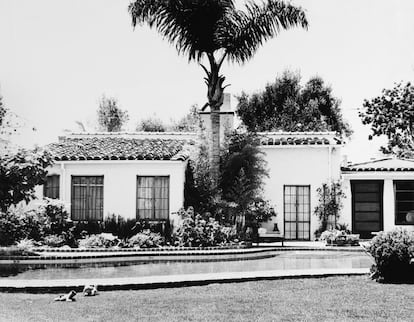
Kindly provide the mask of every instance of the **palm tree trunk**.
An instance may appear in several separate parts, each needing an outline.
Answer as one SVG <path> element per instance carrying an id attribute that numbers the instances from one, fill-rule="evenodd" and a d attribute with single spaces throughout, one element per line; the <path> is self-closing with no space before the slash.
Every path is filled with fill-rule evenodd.
<path id="1" fill-rule="evenodd" d="M 210 116 L 211 120 L 211 136 L 209 156 L 211 175 L 214 187 L 217 187 L 220 174 L 219 168 L 220 166 L 220 107 L 213 109 L 212 107 Z"/>
<path id="2" fill-rule="evenodd" d="M 210 115 L 211 119 L 211 136 L 209 144 L 209 156 L 211 176 L 213 187 L 217 187 L 220 175 L 219 171 L 220 163 L 220 107 L 222 106 L 224 97 L 224 89 L 223 84 L 226 77 L 219 75 L 219 71 L 224 58 L 224 55 L 217 64 L 216 60 L 212 54 L 208 56 L 210 64 L 210 72 L 203 66 L 201 67 L 206 71 L 207 75 L 206 81 L 208 89 L 207 95 L 211 113 Z"/>

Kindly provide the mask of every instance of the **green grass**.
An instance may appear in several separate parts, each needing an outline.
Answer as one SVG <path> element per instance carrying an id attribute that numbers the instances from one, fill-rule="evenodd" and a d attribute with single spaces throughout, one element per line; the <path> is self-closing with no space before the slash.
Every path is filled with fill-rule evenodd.
<path id="1" fill-rule="evenodd" d="M 414 286 L 407 284 L 380 284 L 370 280 L 365 275 L 355 277 L 334 277 L 315 279 L 293 279 L 225 284 L 214 284 L 194 287 L 133 291 L 115 291 L 101 292 L 97 297 L 84 297 L 78 293 L 76 302 L 53 302 L 54 294 L 26 294 L 0 293 L 0 321 L 114 321 L 219 321 L 414 321 Z"/>

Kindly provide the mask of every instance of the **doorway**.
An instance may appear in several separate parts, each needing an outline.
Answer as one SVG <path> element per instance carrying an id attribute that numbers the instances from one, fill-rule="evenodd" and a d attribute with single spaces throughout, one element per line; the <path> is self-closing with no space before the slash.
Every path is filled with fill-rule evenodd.
<path id="1" fill-rule="evenodd" d="M 377 232 L 383 230 L 383 180 L 351 180 L 352 202 L 352 229 L 353 233 L 360 234 L 360 238 L 364 239 L 373 237 L 372 232 Z"/>
<path id="2" fill-rule="evenodd" d="M 310 186 L 292 185 L 284 185 L 284 234 L 285 239 L 294 240 L 310 240 Z"/>

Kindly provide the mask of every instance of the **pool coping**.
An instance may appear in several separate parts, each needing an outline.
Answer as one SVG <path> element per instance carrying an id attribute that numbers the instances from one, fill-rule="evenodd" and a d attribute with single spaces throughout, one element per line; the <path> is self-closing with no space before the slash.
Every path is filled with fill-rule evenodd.
<path id="1" fill-rule="evenodd" d="M 25 292 L 30 293 L 53 292 L 65 292 L 71 290 L 82 292 L 84 285 L 98 285 L 99 291 L 120 290 L 138 290 L 162 288 L 169 288 L 208 285 L 214 283 L 234 283 L 254 281 L 300 278 L 319 278 L 333 276 L 338 276 L 369 275 L 369 268 L 329 268 L 327 269 L 275 270 L 240 272 L 227 272 L 213 273 L 191 274 L 152 276 L 127 278 L 85 279 L 40 280 L 35 279 L 25 280 L 0 279 L 0 292 Z"/>

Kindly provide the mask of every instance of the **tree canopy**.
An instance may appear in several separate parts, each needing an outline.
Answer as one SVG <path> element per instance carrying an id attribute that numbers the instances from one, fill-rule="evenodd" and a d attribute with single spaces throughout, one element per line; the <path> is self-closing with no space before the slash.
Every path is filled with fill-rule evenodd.
<path id="1" fill-rule="evenodd" d="M 334 131 L 341 135 L 349 136 L 352 132 L 349 125 L 343 118 L 340 108 L 340 100 L 333 96 L 331 87 L 325 84 L 322 78 L 317 76 L 313 77 L 302 86 L 300 73 L 294 73 L 286 70 L 281 76 L 277 77 L 273 83 L 267 84 L 264 90 L 249 95 L 244 92 L 238 97 L 239 102 L 237 108 L 237 113 L 249 130 L 254 132 L 267 131 Z"/>
<path id="2" fill-rule="evenodd" d="M 199 111 L 197 105 L 193 105 L 190 109 L 189 112 L 180 119 L 177 121 L 173 121 L 171 127 L 171 131 L 186 132 L 197 132 L 199 129 L 201 125 L 201 119 L 199 113 Z"/>
<path id="3" fill-rule="evenodd" d="M 365 100 L 363 104 L 363 110 L 358 112 L 363 124 L 371 126 L 372 133 L 369 137 L 370 140 L 374 136 L 386 135 L 388 139 L 387 145 L 380 148 L 385 154 L 392 153 L 404 157 L 414 157 L 414 143 L 414 86 L 409 82 L 405 84 L 399 82 L 391 89 L 383 89 L 381 95 L 370 100 Z"/>
<path id="4" fill-rule="evenodd" d="M 140 120 L 136 128 L 136 131 L 153 132 L 164 132 L 168 131 L 166 126 L 161 119 L 154 115 L 155 116 L 150 117 Z"/>
<path id="5" fill-rule="evenodd" d="M 98 115 L 98 122 L 100 131 L 114 132 L 121 131 L 124 124 L 128 121 L 129 117 L 127 111 L 121 110 L 118 106 L 118 102 L 115 98 L 102 96 L 97 113 Z"/>

